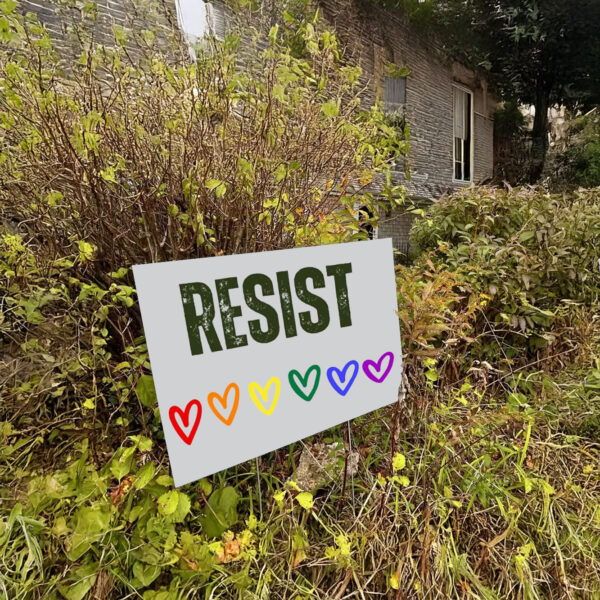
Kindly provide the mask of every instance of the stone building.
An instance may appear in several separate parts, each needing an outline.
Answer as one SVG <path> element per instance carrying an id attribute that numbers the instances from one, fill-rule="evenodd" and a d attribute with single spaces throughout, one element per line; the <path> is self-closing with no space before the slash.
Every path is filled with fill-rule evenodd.
<path id="1" fill-rule="evenodd" d="M 405 177 L 406 164 L 398 164 L 394 182 L 405 185 L 408 196 L 426 203 L 459 188 L 483 182 L 493 176 L 493 116 L 495 109 L 494 97 L 488 92 L 485 79 L 461 65 L 452 62 L 429 40 L 422 37 L 401 15 L 359 0 L 317 0 L 324 22 L 333 27 L 352 58 L 362 66 L 365 89 L 365 103 L 380 101 L 392 120 L 409 125 L 411 140 L 408 162 L 410 178 Z M 96 34 L 99 41 L 112 35 L 112 25 L 118 25 L 126 29 L 142 29 L 148 26 L 147 20 L 166 29 L 179 26 L 192 41 L 208 32 L 220 38 L 225 33 L 230 12 L 219 0 L 207 3 L 202 0 L 97 0 Z M 65 12 L 59 14 L 44 0 L 21 0 L 22 9 L 34 12 L 56 38 L 64 52 L 69 52 Z M 379 237 L 392 237 L 396 248 L 405 254 L 409 248 L 409 232 L 413 216 L 400 209 L 382 216 L 378 230 L 373 233 Z"/>
<path id="2" fill-rule="evenodd" d="M 493 147 L 495 100 L 488 91 L 486 81 L 465 67 L 449 60 L 428 40 L 422 38 L 400 14 L 353 0 L 321 0 L 320 4 L 326 21 L 334 27 L 338 35 L 363 69 L 368 100 L 383 102 L 384 109 L 405 119 L 410 129 L 410 151 L 409 155 L 410 181 L 405 179 L 403 166 L 396 174 L 396 181 L 405 185 L 408 195 L 426 203 L 456 189 L 485 181 L 492 177 L 494 164 Z M 392 237 L 397 250 L 407 252 L 409 245 L 408 235 L 413 217 L 402 210 L 382 216 L 377 236 Z"/>

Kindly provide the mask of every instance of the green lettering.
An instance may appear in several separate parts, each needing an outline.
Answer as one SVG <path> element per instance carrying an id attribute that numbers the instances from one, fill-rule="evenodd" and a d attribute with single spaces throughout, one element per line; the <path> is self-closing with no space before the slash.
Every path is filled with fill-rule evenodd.
<path id="1" fill-rule="evenodd" d="M 344 263 L 342 264 L 327 266 L 326 271 L 328 276 L 333 276 L 335 284 L 340 324 L 341 327 L 347 327 L 352 325 L 349 297 L 346 276 L 353 271 L 351 263 Z"/>
<path id="2" fill-rule="evenodd" d="M 277 273 L 277 279 L 279 290 L 283 321 L 285 333 L 288 338 L 296 336 L 297 334 L 295 319 L 293 310 L 292 297 L 288 272 L 284 271 Z"/>
<path id="3" fill-rule="evenodd" d="M 242 315 L 242 311 L 240 306 L 232 306 L 229 294 L 229 290 L 238 288 L 238 281 L 236 277 L 220 279 L 215 281 L 219 305 L 225 338 L 227 348 L 230 349 L 247 346 L 247 335 L 236 335 L 234 319 Z"/>
<path id="4" fill-rule="evenodd" d="M 248 307 L 263 316 L 267 322 L 267 330 L 263 331 L 261 327 L 261 323 L 258 319 L 249 321 L 248 324 L 250 334 L 254 340 L 260 343 L 268 343 L 274 341 L 279 334 L 280 330 L 278 314 L 274 308 L 256 297 L 256 287 L 260 286 L 263 295 L 268 296 L 274 296 L 274 288 L 271 280 L 267 275 L 257 273 L 250 275 L 244 280 L 243 289 L 245 300 Z"/>
<path id="5" fill-rule="evenodd" d="M 325 280 L 321 271 L 314 267 L 306 267 L 298 271 L 294 279 L 296 293 L 299 299 L 306 304 L 317 310 L 317 320 L 313 323 L 310 311 L 306 311 L 299 313 L 299 319 L 301 327 L 308 333 L 319 333 L 326 329 L 330 322 L 330 316 L 328 306 L 325 300 L 309 291 L 307 287 L 307 279 L 311 279 L 313 283 L 314 288 L 321 289 L 325 287 Z"/>
<path id="6" fill-rule="evenodd" d="M 214 352 L 223 350 L 213 323 L 215 312 L 212 293 L 209 287 L 205 284 L 200 282 L 195 283 L 179 284 L 190 347 L 192 355 L 198 355 L 203 353 L 202 343 L 200 333 L 200 329 L 204 330 L 210 349 Z M 202 313 L 197 315 L 194 300 L 194 295 L 200 296 L 202 304 Z"/>

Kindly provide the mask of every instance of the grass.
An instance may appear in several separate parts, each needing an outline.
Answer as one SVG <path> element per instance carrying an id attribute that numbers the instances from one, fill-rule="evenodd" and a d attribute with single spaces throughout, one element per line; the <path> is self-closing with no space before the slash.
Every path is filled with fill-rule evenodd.
<path id="1" fill-rule="evenodd" d="M 234 487 L 240 497 L 237 520 L 219 540 L 209 540 L 202 532 L 198 517 L 206 510 L 206 483 L 182 488 L 191 501 L 191 511 L 164 537 L 157 526 L 158 545 L 146 523 L 143 529 L 132 520 L 132 510 L 148 501 L 135 486 L 137 466 L 131 467 L 133 485 L 117 503 L 115 478 L 103 472 L 102 457 L 72 452 L 64 461 L 77 483 L 73 494 L 52 493 L 67 485 L 63 471 L 55 470 L 32 486 L 33 473 L 49 472 L 33 468 L 40 450 L 49 447 L 32 437 L 11 435 L 2 445 L 3 517 L 0 533 L 0 588 L 8 598 L 61 597 L 89 585 L 88 597 L 115 598 L 246 598 L 600 598 L 600 445 L 598 439 L 600 365 L 595 357 L 600 331 L 595 323 L 586 350 L 557 371 L 527 370 L 521 378 L 478 381 L 473 376 L 448 388 L 435 383 L 411 390 L 397 406 L 358 419 L 352 426 L 353 447 L 363 458 L 351 482 L 340 479 L 312 492 L 309 508 L 299 504 L 300 491 L 287 481 L 301 452 L 316 439 L 260 459 L 262 499 L 258 498 L 254 462 L 212 477 L 213 488 Z M 96 535 L 89 526 L 90 550 L 74 560 L 69 558 L 81 508 L 104 506 L 111 525 Z M 156 478 L 166 475 L 161 443 L 154 444 L 150 453 L 136 449 L 135 462 L 156 461 Z M 158 549 L 158 573 L 148 586 L 139 584 L 155 575 L 141 573 L 148 548 Z M 327 441 L 346 438 L 345 428 L 336 428 L 319 437 Z M 150 501 L 152 518 L 162 520 L 155 499 Z M 69 588 L 60 588 L 64 574 L 73 579 Z"/>

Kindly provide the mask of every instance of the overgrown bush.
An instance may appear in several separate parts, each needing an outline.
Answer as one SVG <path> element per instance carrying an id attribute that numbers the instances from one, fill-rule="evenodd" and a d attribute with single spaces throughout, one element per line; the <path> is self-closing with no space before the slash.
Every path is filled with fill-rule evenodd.
<path id="1" fill-rule="evenodd" d="M 113 47 L 97 46 L 80 23 L 81 61 L 66 70 L 47 32 L 31 16 L 21 17 L 12 2 L 2 2 L 2 34 L 6 43 L 0 50 L 0 154 L 1 280 L 9 295 L 0 300 L 2 353 L 8 358 L 0 372 L 4 403 L 0 417 L 52 423 L 57 419 L 82 424 L 81 432 L 103 444 L 108 433 L 121 440 L 130 427 L 146 427 L 149 417 L 132 394 L 136 386 L 144 404 L 153 407 L 152 385 L 130 268 L 135 263 L 284 248 L 297 245 L 365 238 L 353 206 L 369 206 L 376 221 L 378 201 L 364 189 L 377 176 L 383 177 L 392 159 L 407 149 L 376 107 L 366 112 L 360 104 L 357 68 L 345 63 L 334 34 L 320 29 L 316 19 L 287 19 L 284 29 L 272 28 L 267 40 L 245 33 L 243 50 L 236 34 L 223 43 L 204 39 L 192 63 L 184 46 L 165 54 L 158 35 L 146 32 L 146 54 L 131 54 L 124 31 L 117 29 Z M 291 35 L 305 50 L 297 58 L 284 41 Z M 89 424 L 87 409 L 106 424 L 103 438 L 94 417 Z"/>
<path id="2" fill-rule="evenodd" d="M 357 68 L 343 63 L 335 36 L 326 31 L 317 33 L 312 22 L 296 21 L 288 25 L 305 46 L 305 56 L 297 59 L 281 40 L 283 33 L 273 28 L 266 51 L 252 50 L 246 32 L 242 53 L 239 38 L 232 35 L 225 44 L 206 44 L 194 63 L 174 59 L 186 53 L 163 54 L 158 43 L 145 56 L 130 58 L 124 32 L 120 32 L 114 49 L 83 43 L 80 61 L 63 73 L 47 32 L 36 22 L 18 17 L 4 1 L 3 26 L 7 43 L 0 53 L 3 76 L 0 82 L 1 153 L 0 164 L 0 207 L 4 218 L 14 221 L 55 257 L 67 254 L 78 244 L 86 244 L 90 268 L 97 276 L 135 263 L 273 249 L 307 243 L 327 229 L 339 234 L 349 230 L 336 227 L 330 214 L 358 203 L 374 204 L 371 198 L 359 194 L 398 152 L 406 152 L 406 143 L 399 141 L 377 108 L 367 113 L 360 106 Z M 351 224 L 347 210 L 336 215 Z"/>
<path id="3" fill-rule="evenodd" d="M 536 351 L 554 342 L 552 324 L 569 303 L 593 304 L 599 298 L 600 220 L 599 190 L 580 190 L 571 194 L 551 195 L 542 190 L 526 189 L 510 191 L 488 188 L 465 191 L 437 202 L 425 217 L 416 222 L 412 235 L 419 252 L 430 252 L 431 260 L 462 274 L 466 294 L 483 296 L 487 304 L 484 318 L 494 325 L 493 334 L 482 339 L 482 343 L 491 344 L 490 353 L 496 352 L 498 343 L 504 345 L 507 358 L 516 356 L 521 348 Z"/>
<path id="4" fill-rule="evenodd" d="M 191 63 L 186 47 L 165 49 L 156 32 L 142 32 L 147 52 L 131 54 L 124 30 L 116 29 L 114 47 L 97 46 L 79 25 L 80 62 L 65 66 L 46 31 L 30 16 L 20 17 L 13 2 L 2 1 L 0 20 L 0 280 L 4 292 L 0 299 L 0 504 L 0 598 L 117 597 L 155 585 L 157 592 L 145 591 L 146 598 L 174 598 L 159 590 L 184 567 L 183 578 L 197 587 L 229 560 L 230 545 L 216 541 L 224 529 L 238 523 L 236 508 L 240 495 L 222 479 L 212 494 L 208 481 L 194 492 L 177 493 L 168 474 L 153 384 L 129 267 L 134 263 L 246 252 L 364 238 L 354 207 L 366 205 L 376 221 L 379 202 L 364 189 L 407 149 L 378 109 L 366 110 L 360 105 L 359 70 L 346 62 L 334 36 L 312 19 L 287 18 L 285 27 L 272 29 L 267 39 L 231 35 L 224 44 L 207 39 L 196 49 L 197 60 Z M 235 544 L 249 560 L 256 554 L 249 543 L 257 526 L 255 518 Z M 180 526 L 202 505 L 201 529 Z M 95 14 L 88 2 L 83 13 Z M 252 513 L 245 500 L 244 515 Z"/>

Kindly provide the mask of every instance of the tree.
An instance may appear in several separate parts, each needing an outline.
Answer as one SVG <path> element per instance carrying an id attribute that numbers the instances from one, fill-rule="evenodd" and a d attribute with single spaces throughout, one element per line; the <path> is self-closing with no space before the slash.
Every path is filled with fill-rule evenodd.
<path id="1" fill-rule="evenodd" d="M 535 105 L 536 111 L 533 128 L 530 178 L 533 182 L 541 176 L 548 147 L 548 108 L 555 104 L 563 104 L 571 108 L 584 108 L 600 101 L 600 1 L 594 0 L 454 0 L 384 0 L 384 4 L 401 8 L 408 12 L 411 18 L 425 30 L 438 35 L 452 56 L 472 66 L 486 71 L 502 98 Z"/>

